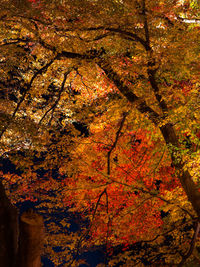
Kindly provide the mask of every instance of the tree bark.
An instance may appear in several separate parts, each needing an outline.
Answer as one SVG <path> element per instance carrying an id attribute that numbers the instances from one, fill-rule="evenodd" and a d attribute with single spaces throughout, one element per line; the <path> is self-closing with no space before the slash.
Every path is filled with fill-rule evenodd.
<path id="1" fill-rule="evenodd" d="M 18 213 L 16 208 L 12 205 L 5 192 L 5 190 L 1 181 L 0 182 L 0 266 L 5 267 L 14 267 L 15 265 L 17 250 L 18 228 Z"/>
<path id="2" fill-rule="evenodd" d="M 41 267 L 41 257 L 44 241 L 44 225 L 42 216 L 39 215 L 32 210 L 23 213 L 20 219 L 19 228 L 20 229 L 19 233 L 19 246 L 17 258 L 17 262 L 16 267 Z"/>
<path id="3" fill-rule="evenodd" d="M 44 227 L 43 218 L 35 212 L 31 210 L 24 212 L 20 218 L 20 222 L 18 224 L 18 213 L 17 208 L 12 205 L 5 192 L 4 186 L 0 180 L 0 267 L 41 267 L 41 258 L 42 250 L 44 242 Z"/>

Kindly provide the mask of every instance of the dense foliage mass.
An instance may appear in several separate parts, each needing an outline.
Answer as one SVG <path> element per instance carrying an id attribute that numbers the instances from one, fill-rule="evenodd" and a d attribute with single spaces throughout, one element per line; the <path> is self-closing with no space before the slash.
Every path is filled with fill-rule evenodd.
<path id="1" fill-rule="evenodd" d="M 200 264 L 199 228 L 200 204 L 199 156 L 200 122 L 199 112 L 200 102 L 199 82 L 200 56 L 200 30 L 199 21 L 200 13 L 198 1 L 156 0 L 108 0 L 102 1 L 82 0 L 64 1 L 27 0 L 12 1 L 2 0 L 0 12 L 0 47 L 1 129 L 1 159 L 8 158 L 17 168 L 16 173 L 1 171 L 2 181 L 12 202 L 16 203 L 27 200 L 39 201 L 38 210 L 50 212 L 68 209 L 69 214 L 79 214 L 83 220 L 80 231 L 72 234 L 68 218 L 61 219 L 58 224 L 46 221 L 47 236 L 45 253 L 58 265 L 63 262 L 70 266 L 77 266 L 76 256 L 82 251 L 101 246 L 105 253 L 105 262 L 112 266 L 135 266 L 139 264 L 181 264 L 192 261 L 193 266 Z M 54 248 L 60 248 L 58 253 Z"/>

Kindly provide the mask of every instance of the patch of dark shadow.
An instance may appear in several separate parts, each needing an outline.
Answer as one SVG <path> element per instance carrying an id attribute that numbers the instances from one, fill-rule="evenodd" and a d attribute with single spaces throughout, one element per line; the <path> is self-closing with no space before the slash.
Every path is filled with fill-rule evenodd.
<path id="1" fill-rule="evenodd" d="M 16 165 L 11 162 L 10 159 L 6 158 L 2 158 L 1 156 L 0 161 L 0 170 L 4 173 L 6 174 L 7 173 L 15 174 L 19 175 L 23 174 L 21 173 L 23 172 L 16 168 Z"/>
<path id="2" fill-rule="evenodd" d="M 184 140 L 183 141 L 183 145 L 184 145 L 186 149 L 190 149 L 192 146 L 191 135 L 186 135 Z"/>
<path id="3" fill-rule="evenodd" d="M 62 176 L 59 172 L 59 169 L 57 168 L 51 170 L 47 170 L 42 167 L 36 170 L 36 171 L 38 179 L 43 180 L 49 180 L 49 176 L 55 180 L 62 182 L 60 181 L 66 180 L 67 176 L 68 175 L 63 174 Z"/>
<path id="4" fill-rule="evenodd" d="M 25 157 L 26 156 L 26 152 L 21 150 L 18 150 L 16 154 L 20 156 Z"/>
<path id="5" fill-rule="evenodd" d="M 70 91 L 70 96 L 72 97 L 78 95 L 80 95 L 82 93 L 77 90 L 71 88 Z M 74 101 L 76 101 L 75 99 Z"/>
<path id="6" fill-rule="evenodd" d="M 80 230 L 81 228 L 82 227 L 87 228 L 89 224 L 88 220 L 83 218 L 79 213 L 76 213 L 68 211 L 68 209 L 56 208 L 58 209 L 54 210 L 49 214 L 44 214 L 45 221 L 47 224 L 51 222 L 53 222 L 55 223 L 63 229 L 66 228 L 60 223 L 64 218 L 69 224 L 71 226 L 66 229 L 70 232 L 74 232 L 74 233 Z"/>
<path id="7" fill-rule="evenodd" d="M 89 137 L 89 131 L 88 126 L 84 123 L 79 122 L 75 121 L 72 123 L 76 130 L 78 130 L 80 133 L 79 137 L 80 136 L 84 135 L 84 137 Z"/>
<path id="8" fill-rule="evenodd" d="M 48 170 L 45 170 L 45 169 L 41 167 L 42 168 L 40 168 L 36 170 L 37 176 L 38 178 L 42 178 L 42 180 L 49 180 L 47 179 L 49 178 L 45 177 L 45 174 L 49 173 L 48 172 Z"/>
<path id="9" fill-rule="evenodd" d="M 35 202 L 28 200 L 24 201 L 22 201 L 15 204 L 15 205 L 19 210 L 19 215 L 20 215 L 24 212 L 30 209 L 37 210 L 36 206 L 40 203 L 39 201 L 35 201 Z"/>
<path id="10" fill-rule="evenodd" d="M 42 98 L 46 99 L 44 100 L 49 100 L 50 96 L 51 95 L 44 94 L 40 95 L 42 96 Z"/>
<path id="11" fill-rule="evenodd" d="M 12 194 L 14 192 L 18 189 L 18 185 L 19 186 L 17 182 L 13 184 L 10 184 L 9 186 L 9 190 Z"/>
<path id="12" fill-rule="evenodd" d="M 65 248 L 64 248 L 60 246 L 56 246 L 51 248 L 55 251 L 54 252 L 58 253 L 59 252 L 65 251 Z"/>
<path id="13" fill-rule="evenodd" d="M 185 216 L 182 220 L 182 223 L 185 223 L 186 222 L 186 218 Z"/>
<path id="14" fill-rule="evenodd" d="M 136 135 L 134 134 L 133 134 L 129 143 L 130 143 L 132 147 L 135 147 L 141 144 L 142 140 L 141 139 L 137 139 Z"/>
<path id="15" fill-rule="evenodd" d="M 159 247 L 157 245 L 153 245 L 149 243 L 143 242 L 141 241 L 129 246 L 127 250 L 126 251 L 130 252 L 130 256 L 136 257 L 140 262 L 146 266 L 148 266 L 155 262 L 160 262 L 164 260 L 164 258 L 162 254 L 160 253 L 158 254 Z M 113 253 L 109 258 L 111 259 L 116 256 L 117 256 L 121 253 L 123 253 L 124 246 L 123 245 L 119 245 L 114 247 L 113 248 Z M 115 267 L 119 267 L 126 263 L 125 261 L 121 261 L 117 263 L 116 263 Z M 150 255 L 155 255 L 153 258 L 153 260 L 150 260 L 149 254 Z M 142 255 L 141 251 L 143 251 Z M 141 256 L 139 256 L 140 254 L 141 254 Z"/>
<path id="16" fill-rule="evenodd" d="M 33 162 L 36 163 L 40 163 L 44 161 L 46 157 L 47 153 L 47 151 L 43 152 L 41 152 L 38 156 L 36 151 L 33 157 Z"/>
<path id="17" fill-rule="evenodd" d="M 54 263 L 49 259 L 47 257 L 43 256 L 41 258 L 42 266 L 45 267 L 55 267 Z"/>
<path id="18" fill-rule="evenodd" d="M 193 225 L 187 225 L 183 228 L 183 232 L 187 232 L 191 230 L 192 228 L 193 230 Z"/>
<path id="19" fill-rule="evenodd" d="M 166 212 L 162 210 L 161 209 L 160 214 L 161 218 L 164 218 L 168 216 L 169 214 L 168 210 L 167 212 Z"/>
<path id="20" fill-rule="evenodd" d="M 18 99 L 14 93 L 10 93 L 12 94 L 9 94 L 9 100 L 14 101 L 16 104 L 18 101 Z"/>
<path id="21" fill-rule="evenodd" d="M 56 192 L 53 190 L 48 190 L 47 192 L 46 190 L 46 195 L 48 195 L 50 197 L 56 197 L 57 196 L 57 192 Z"/>
<path id="22" fill-rule="evenodd" d="M 59 169 L 57 168 L 55 168 L 51 170 L 51 174 L 52 178 L 56 180 L 60 180 L 59 177 L 60 177 L 59 174 Z"/>
<path id="23" fill-rule="evenodd" d="M 80 226 L 78 222 L 77 224 L 77 221 L 73 221 L 73 219 L 69 220 L 70 225 L 69 230 L 69 231 L 74 233 L 80 230 Z"/>
<path id="24" fill-rule="evenodd" d="M 164 245 L 166 246 L 170 246 L 172 244 L 173 240 L 174 240 L 172 235 L 167 235 L 165 236 Z"/>
<path id="25" fill-rule="evenodd" d="M 85 259 L 87 262 L 87 264 L 82 264 L 78 266 L 80 267 L 84 267 L 88 266 L 92 267 L 96 267 L 98 264 L 103 263 L 105 264 L 105 255 L 101 249 L 96 248 L 92 248 L 91 251 L 84 252 L 78 257 L 76 258 L 79 259 Z"/>
<path id="26" fill-rule="evenodd" d="M 20 94 L 23 94 L 26 90 L 26 88 L 24 87 L 20 87 Z"/>
<path id="27" fill-rule="evenodd" d="M 48 90 L 50 92 L 57 92 L 59 89 L 55 84 L 53 81 L 48 87 L 47 91 Z"/>
<path id="28" fill-rule="evenodd" d="M 156 180 L 155 182 L 156 190 L 159 190 L 160 188 L 160 184 L 163 182 L 160 180 Z"/>

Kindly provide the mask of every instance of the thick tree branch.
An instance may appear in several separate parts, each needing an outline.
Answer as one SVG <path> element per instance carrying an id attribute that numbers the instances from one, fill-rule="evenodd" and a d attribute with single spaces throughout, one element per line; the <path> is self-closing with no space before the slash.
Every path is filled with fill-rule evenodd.
<path id="1" fill-rule="evenodd" d="M 156 98 L 161 109 L 164 113 L 166 113 L 168 109 L 166 104 L 159 92 L 159 90 L 155 77 L 156 70 L 155 65 L 155 61 L 152 55 L 153 53 L 153 51 L 150 42 L 150 38 L 148 22 L 146 6 L 145 0 L 143 0 L 142 3 L 142 14 L 144 22 L 145 39 L 146 43 L 145 49 L 147 53 L 148 58 L 149 56 L 147 67 L 147 71 L 149 79 L 149 81 L 154 92 Z"/>
<path id="2" fill-rule="evenodd" d="M 142 11 L 141 13 L 143 17 L 144 21 L 144 25 L 145 37 L 147 46 L 145 47 L 149 48 L 145 50 L 149 51 L 151 50 L 150 44 L 150 40 L 149 31 L 147 18 L 146 9 L 146 5 L 145 0 L 143 0 L 142 3 Z"/>
<path id="3" fill-rule="evenodd" d="M 157 126 L 161 118 L 158 113 L 154 111 L 151 107 L 149 107 L 145 101 L 141 99 L 135 94 L 131 91 L 129 87 L 124 84 L 121 78 L 112 68 L 109 63 L 105 62 L 105 61 L 100 59 L 97 64 L 98 64 L 100 68 L 104 71 L 108 78 L 115 84 L 118 89 L 127 99 L 130 103 L 133 103 L 138 102 L 137 108 L 141 113 L 146 114 L 151 121 Z"/>
<path id="4" fill-rule="evenodd" d="M 95 31 L 102 30 L 112 32 L 118 33 L 122 36 L 124 37 L 128 37 L 130 38 L 129 40 L 135 41 L 139 42 L 146 50 L 148 47 L 148 46 L 145 40 L 140 37 L 136 34 L 128 31 L 123 30 L 119 28 L 110 27 L 100 26 L 98 27 L 83 28 L 80 30 L 89 31 Z"/>
<path id="5" fill-rule="evenodd" d="M 22 43 L 27 44 L 30 40 L 26 38 L 19 38 L 13 39 L 11 38 L 5 41 L 3 42 L 5 43 L 0 44 L 0 47 L 11 45 L 16 44 Z"/>

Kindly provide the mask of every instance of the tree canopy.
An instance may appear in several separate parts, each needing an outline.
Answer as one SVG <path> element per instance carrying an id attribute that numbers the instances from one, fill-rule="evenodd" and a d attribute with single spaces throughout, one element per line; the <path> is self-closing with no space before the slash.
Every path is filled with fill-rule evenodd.
<path id="1" fill-rule="evenodd" d="M 83 223 L 80 232 L 70 233 L 70 225 L 65 217 L 57 226 L 53 223 L 46 223 L 47 231 L 46 252 L 57 266 L 64 261 L 68 266 L 79 265 L 75 259 L 81 251 L 103 246 L 105 253 L 105 264 L 112 266 L 134 266 L 138 264 L 177 264 L 181 266 L 188 261 L 198 265 L 200 261 L 199 228 L 200 206 L 199 158 L 200 120 L 199 114 L 200 100 L 199 84 L 200 54 L 200 28 L 199 23 L 200 13 L 198 1 L 154 0 L 114 0 L 98 1 L 86 0 L 80 1 L 4 0 L 0 10 L 0 33 L 1 73 L 0 80 L 1 96 L 0 127 L 1 133 L 0 148 L 1 158 L 8 158 L 16 167 L 18 172 L 13 173 L 1 171 L 2 182 L 12 202 L 17 203 L 25 200 L 40 201 L 38 208 L 51 211 L 68 209 L 72 214 L 79 214 L 88 223 Z M 63 248 L 58 254 L 52 250 L 56 245 Z"/>

